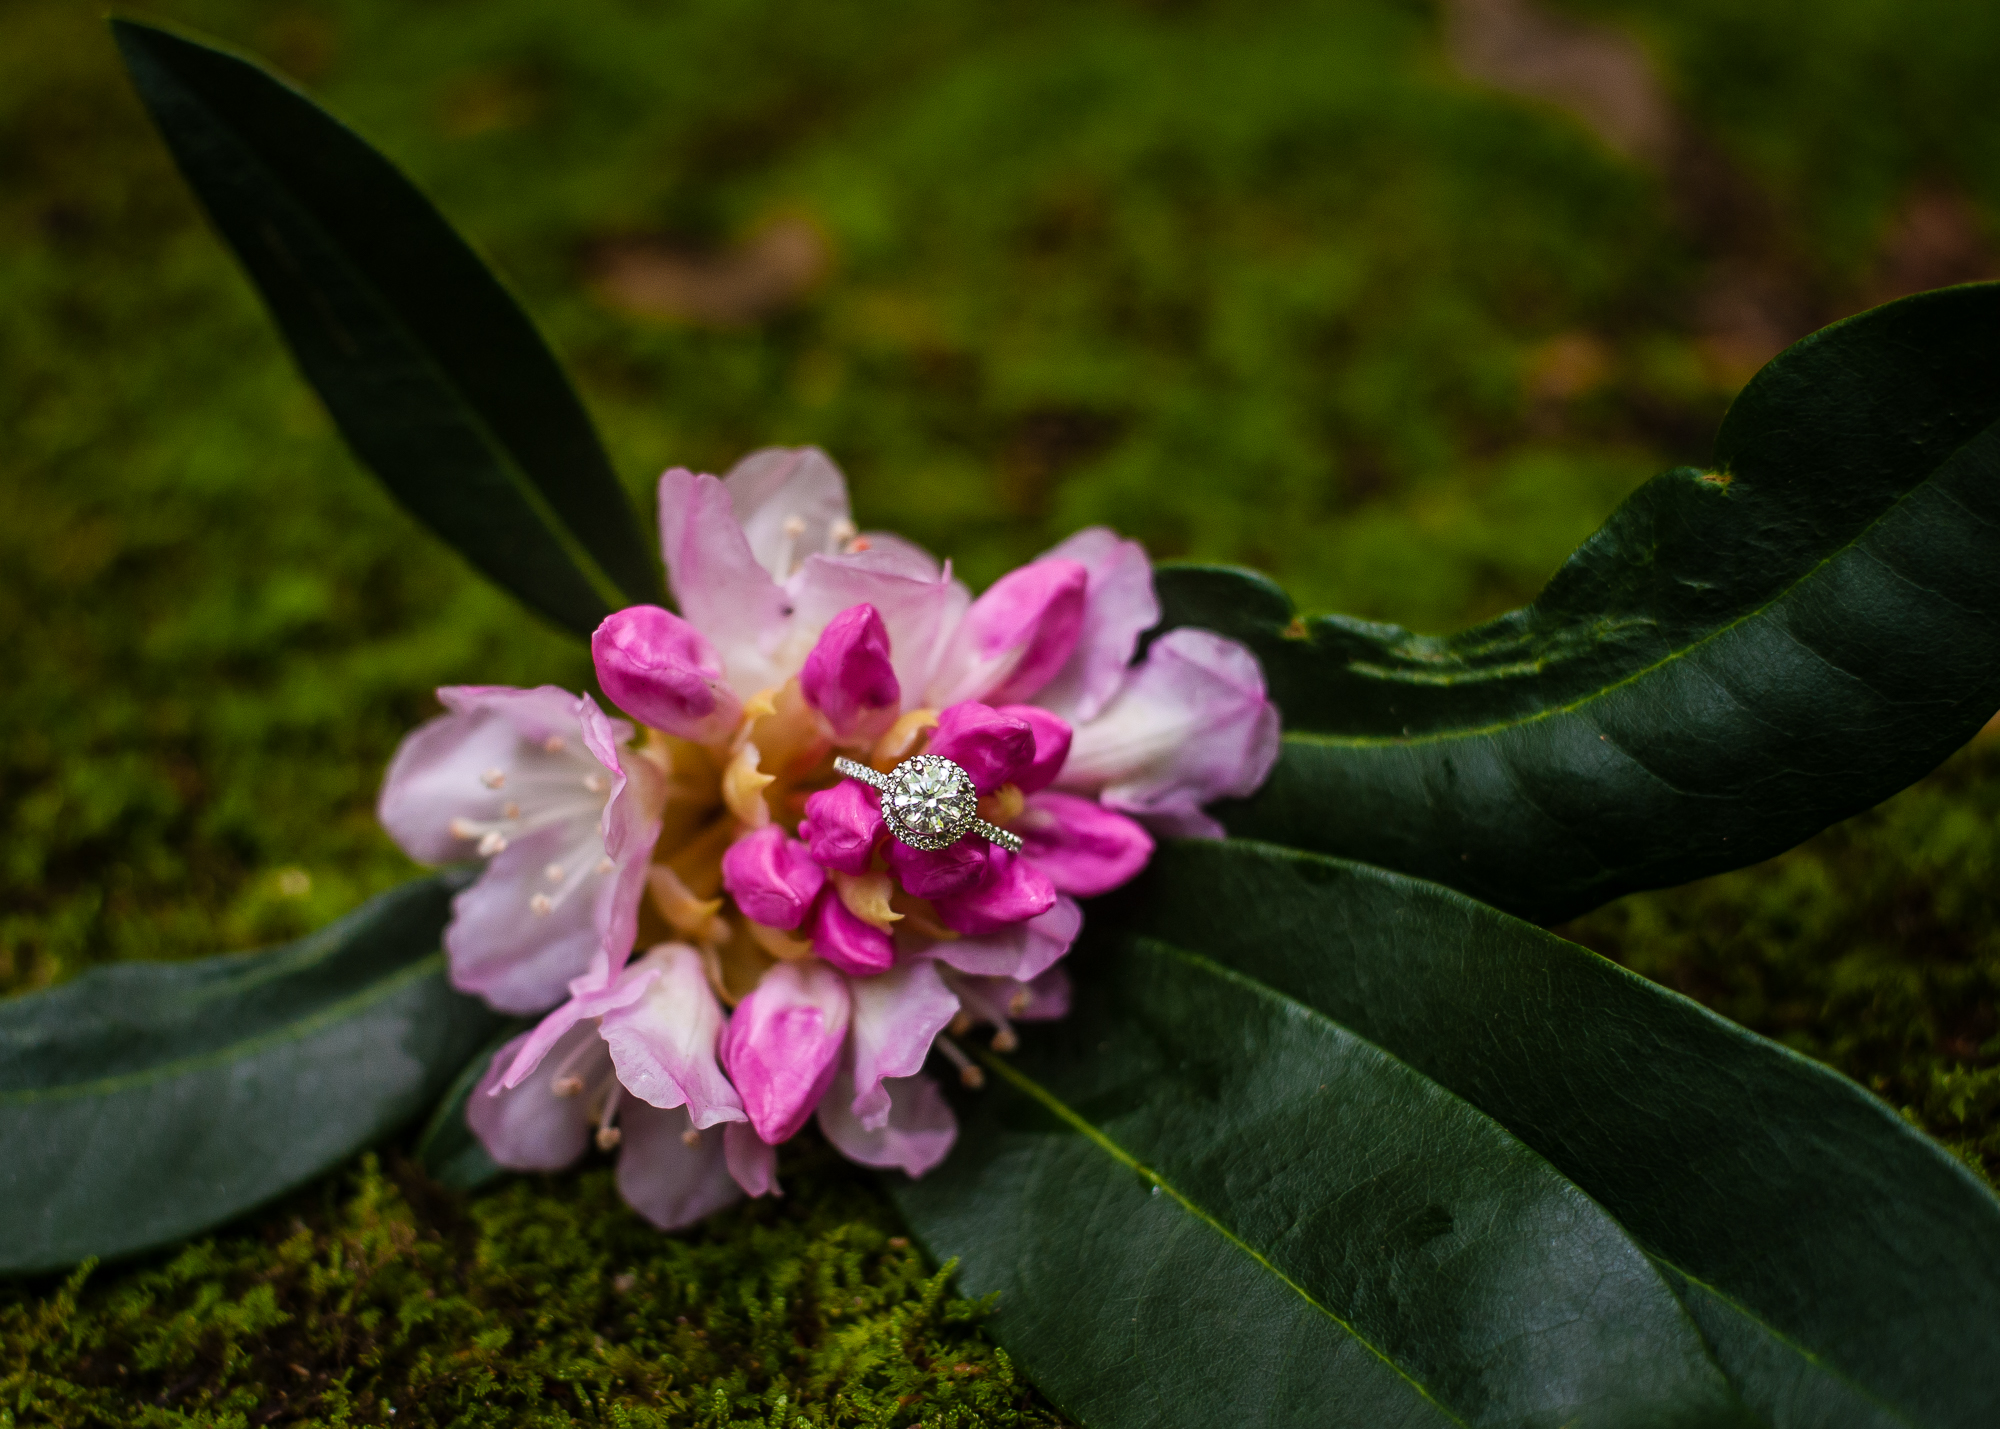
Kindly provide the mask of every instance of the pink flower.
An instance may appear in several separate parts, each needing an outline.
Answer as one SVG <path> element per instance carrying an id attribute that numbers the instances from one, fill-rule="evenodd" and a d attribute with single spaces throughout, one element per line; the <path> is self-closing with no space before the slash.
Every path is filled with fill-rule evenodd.
<path id="1" fill-rule="evenodd" d="M 377 807 L 382 824 L 413 859 L 445 864 L 477 856 L 490 859 L 480 879 L 456 897 L 444 940 L 454 984 L 509 1013 L 532 1013 L 548 1007 L 598 958 L 606 972 L 623 961 L 634 940 L 647 867 L 658 833 L 665 783 L 657 766 L 620 748 L 632 737 L 629 725 L 606 717 L 591 699 L 546 686 L 528 690 L 493 687 L 446 687 L 437 692 L 448 713 L 407 735 L 389 768 Z"/>
<path id="2" fill-rule="evenodd" d="M 468 1120 L 496 1162 L 520 1170 L 560 1170 L 581 1156 L 588 1142 L 619 1153 L 618 1185 L 627 1202 L 664 1230 L 681 1228 L 728 1204 L 744 1191 L 757 1196 L 776 1189 L 773 1149 L 749 1131 L 739 1095 L 717 1066 L 714 1046 L 724 1018 L 696 948 L 664 943 L 608 981 L 579 980 L 570 999 L 496 1055 L 468 1104 Z"/>
<path id="3" fill-rule="evenodd" d="M 511 1007 L 567 1001 L 497 1063 L 472 1121 L 503 1164 L 543 1166 L 581 1153 L 591 1124 L 617 1131 L 626 1196 L 663 1225 L 774 1183 L 770 1151 L 812 1120 L 852 1160 L 923 1174 L 950 1149 L 956 1121 L 926 1066 L 934 1054 L 975 1085 L 980 1072 L 957 1038 L 984 1025 L 1001 1051 L 1015 1044 L 1014 1023 L 1063 1015 L 1069 994 L 1059 965 L 1083 924 L 1079 901 L 1118 887 L 1145 867 L 1156 834 L 1215 834 L 1205 803 L 1255 790 L 1277 755 L 1278 721 L 1250 652 L 1206 631 L 1171 631 L 1134 660 L 1159 611 L 1144 550 L 1104 529 L 1085 530 L 974 598 L 946 567 L 900 537 L 856 531 L 839 471 L 814 448 L 748 456 L 723 480 L 674 469 L 660 480 L 660 531 L 678 614 L 637 606 L 608 618 L 592 643 L 600 684 L 648 733 L 638 748 L 585 699 L 569 703 L 576 720 L 603 725 L 591 755 L 622 782 L 596 807 L 606 916 L 551 942 L 518 914 L 523 875 L 500 849 L 486 876 L 516 915 L 450 934 L 455 977 L 491 997 L 502 979 L 475 970 L 510 968 Z M 524 786 L 546 772 L 500 761 L 553 758 L 538 727 L 523 735 L 448 701 L 455 713 L 411 736 L 383 794 L 384 821 L 421 858 L 469 852 L 419 835 L 405 809 L 483 839 L 497 812 L 463 776 L 492 769 Z M 918 848 L 890 833 L 877 788 L 833 772 L 836 754 L 885 775 L 919 753 L 951 760 L 971 789 L 946 801 L 1020 840 L 1018 853 L 975 832 L 937 849 Z M 510 818 L 581 841 L 573 772 L 563 812 L 521 799 Z M 642 912 L 680 941 L 625 967 Z M 563 702 L 560 691 L 496 692 L 485 700 Z"/>

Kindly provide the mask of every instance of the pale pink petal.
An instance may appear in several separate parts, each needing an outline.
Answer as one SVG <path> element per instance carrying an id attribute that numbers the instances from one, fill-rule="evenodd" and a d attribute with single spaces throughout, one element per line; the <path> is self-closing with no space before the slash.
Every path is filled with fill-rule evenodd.
<path id="1" fill-rule="evenodd" d="M 915 897 L 928 899 L 963 893 L 981 882 L 988 875 L 983 841 L 969 836 L 941 850 L 921 850 L 892 839 L 883 845 L 884 860 L 897 883 Z"/>
<path id="2" fill-rule="evenodd" d="M 1024 853 L 1048 876 L 1058 892 L 1078 897 L 1094 897 L 1120 886 L 1142 871 L 1154 850 L 1154 841 L 1136 821 L 1083 797 L 1046 790 L 1031 797 L 1010 828 L 1023 839 Z"/>
<path id="3" fill-rule="evenodd" d="M 445 687 L 436 693 L 450 713 L 421 725 L 404 739 L 388 769 L 378 802 L 378 815 L 386 830 L 412 857 L 426 863 L 448 863 L 475 856 L 479 835 L 462 832 L 468 823 L 500 823 L 509 805 L 517 803 L 521 786 L 576 766 L 578 734 L 578 696 L 551 685 L 528 689 L 500 687 Z M 585 799 L 580 785 L 571 785 L 580 810 L 594 817 L 598 798 Z"/>
<path id="4" fill-rule="evenodd" d="M 604 1014 L 599 1025 L 621 1083 L 634 1096 L 660 1109 L 685 1105 L 697 1129 L 744 1118 L 740 1097 L 719 1068 L 716 1050 L 725 1015 L 707 977 L 699 951 L 684 944 L 665 944 L 651 950 L 631 971 L 656 974 L 643 990 L 644 995 Z"/>
<path id="5" fill-rule="evenodd" d="M 549 1013 L 520 1043 L 513 1061 L 500 1084 L 510 1089 L 522 1084 L 557 1045 L 562 1044 L 577 1025 L 641 1000 L 659 976 L 658 968 L 644 969 L 631 968 L 608 985 L 589 990 L 574 984 L 572 997 Z"/>
<path id="6" fill-rule="evenodd" d="M 1106 805 L 1176 831 L 1198 825 L 1201 806 L 1218 798 L 1247 796 L 1260 786 L 1279 753 L 1279 722 L 1254 656 L 1239 643 L 1203 630 L 1183 627 L 1161 636 L 1096 719 L 1076 727 L 1069 759 L 1058 781 L 1059 787 L 1098 797 Z"/>
<path id="7" fill-rule="evenodd" d="M 996 713 L 1028 723 L 1034 735 L 1034 753 L 1031 762 L 1016 772 L 1012 781 L 1023 793 L 1032 794 L 1053 782 L 1067 760 L 1073 736 L 1070 724 L 1060 716 L 1036 706 L 1015 704 L 999 707 Z"/>
<path id="8" fill-rule="evenodd" d="M 890 643 L 883 621 L 873 605 L 861 604 L 842 612 L 827 626 L 802 667 L 801 686 L 805 700 L 826 718 L 836 740 L 876 739 L 893 721 L 900 707 L 901 691 L 890 661 Z"/>
<path id="9" fill-rule="evenodd" d="M 954 761 L 966 771 L 981 794 L 993 793 L 1034 766 L 1037 750 L 1036 728 L 1027 721 L 969 700 L 942 710 L 925 751 Z"/>
<path id="10" fill-rule="evenodd" d="M 799 825 L 799 833 L 814 860 L 826 868 L 857 875 L 868 870 L 876 843 L 886 831 L 880 810 L 880 792 L 857 780 L 843 779 L 830 788 L 812 793 L 805 802 L 806 819 Z"/>
<path id="11" fill-rule="evenodd" d="M 935 1081 L 924 1074 L 885 1083 L 891 1108 L 885 1122 L 875 1130 L 866 1127 L 851 1109 L 851 1081 L 844 1076 L 836 1081 L 818 1108 L 819 1125 L 830 1143 L 850 1160 L 872 1167 L 901 1170 L 913 1177 L 920 1177 L 942 1161 L 956 1138 L 956 1121 Z"/>
<path id="12" fill-rule="evenodd" d="M 765 1142 L 776 1145 L 794 1134 L 813 1110 L 836 1071 L 849 1026 L 850 1004 L 846 978 L 823 963 L 812 960 L 778 963 L 766 972 L 756 989 L 734 1008 L 721 1041 L 723 1065 L 741 1096 L 751 1124 Z"/>
<path id="13" fill-rule="evenodd" d="M 713 1130 L 696 1133 L 692 1145 L 687 1138 L 694 1129 L 684 1109 L 660 1110 L 639 1102 L 625 1102 L 617 1119 L 621 1135 L 615 1179 L 625 1203 L 661 1230 L 681 1230 L 734 1203 L 742 1195 L 727 1165 L 724 1134 Z"/>
<path id="14" fill-rule="evenodd" d="M 828 887 L 814 907 L 809 924 L 813 953 L 842 972 L 859 978 L 883 972 L 892 965 L 894 956 L 893 940 L 887 932 L 859 918 L 847 908 L 836 889 Z"/>
<path id="15" fill-rule="evenodd" d="M 611 786 L 599 823 L 605 857 L 594 866 L 593 921 L 611 969 L 621 967 L 635 945 L 639 905 L 644 893 L 646 870 L 659 835 L 666 792 L 665 776 L 656 764 L 636 753 L 627 754 L 618 746 L 630 736 L 630 727 L 603 714 L 587 694 L 579 701 L 579 718 L 586 746 L 610 774 Z"/>
<path id="16" fill-rule="evenodd" d="M 500 1048 L 466 1104 L 466 1121 L 495 1163 L 516 1170 L 559 1170 L 575 1161 L 585 1147 L 590 1122 L 582 1096 L 557 1097 L 545 1077 L 508 1091 L 500 1084 L 505 1071 L 513 1062 L 529 1034 L 523 1034 Z M 594 1027 L 572 1028 L 568 1038 L 558 1044 L 565 1056 L 597 1038 Z M 588 1070 L 603 1071 L 601 1051 Z"/>
<path id="17" fill-rule="evenodd" d="M 1153 586 L 1151 567 L 1143 547 L 1102 526 L 1078 532 L 1041 558 L 1075 561 L 1089 572 L 1082 626 L 1072 657 L 1036 695 L 1036 701 L 1076 723 L 1093 719 L 1120 687 L 1141 635 L 1159 622 L 1160 610 Z"/>
<path id="18" fill-rule="evenodd" d="M 985 935 L 929 943 L 919 953 L 968 974 L 1031 981 L 1065 955 L 1077 937 L 1083 922 L 1082 910 L 1073 899 L 1059 896 L 1046 912 Z"/>
<path id="19" fill-rule="evenodd" d="M 570 981 L 585 972 L 602 950 L 597 903 L 604 875 L 574 872 L 579 867 L 590 870 L 605 859 L 601 837 L 594 820 L 578 829 L 573 825 L 553 825 L 512 843 L 492 860 L 478 881 L 454 897 L 452 921 L 442 938 L 454 987 L 482 997 L 500 1011 L 523 1015 L 538 1013 L 564 1000 Z M 547 877 L 552 869 L 562 872 L 557 880 Z"/>
<path id="20" fill-rule="evenodd" d="M 776 1176 L 776 1148 L 761 1139 L 747 1122 L 731 1122 L 723 1128 L 722 1137 L 729 1171 L 736 1184 L 749 1196 L 782 1195 Z"/>
<path id="21" fill-rule="evenodd" d="M 817 447 L 760 449 L 741 459 L 722 480 L 735 518 L 757 563 L 782 584 L 808 555 L 835 553 L 854 533 L 844 478 L 830 458 Z"/>
<path id="22" fill-rule="evenodd" d="M 731 689 L 742 699 L 783 682 L 771 655 L 786 635 L 788 602 L 784 592 L 757 560 L 732 511 L 730 495 L 716 478 L 677 468 L 664 473 L 659 484 L 659 521 L 670 586 L 683 616 L 713 644 Z"/>
<path id="23" fill-rule="evenodd" d="M 1056 1020 L 1068 1015 L 1071 1004 L 1071 985 L 1066 970 L 1056 965 L 1038 975 L 1029 983 L 1027 1004 L 1014 1014 L 1018 1021 Z"/>
<path id="24" fill-rule="evenodd" d="M 643 723 L 677 737 L 713 744 L 729 736 L 741 718 L 741 702 L 727 684 L 719 656 L 710 642 L 687 621 L 655 605 L 636 605 L 616 612 L 603 621 L 592 636 L 592 654 L 599 682 L 612 701 Z"/>
<path id="25" fill-rule="evenodd" d="M 852 979 L 849 990 L 852 999 L 851 1052 L 846 1064 L 855 1090 L 850 1108 L 866 1130 L 880 1130 L 890 1114 L 890 1098 L 882 1083 L 885 1078 L 911 1077 L 921 1070 L 937 1035 L 945 1029 L 959 1009 L 959 1001 L 946 986 L 934 963 L 917 959 L 877 976 Z"/>
<path id="26" fill-rule="evenodd" d="M 874 607 L 882 621 L 889 641 L 891 663 L 904 703 L 913 707 L 921 702 L 915 696 L 929 690 L 940 658 L 948 650 L 970 603 L 970 593 L 946 571 L 930 575 L 916 568 L 898 551 L 871 549 L 843 556 L 809 556 L 787 588 L 794 626 L 787 649 L 797 648 L 792 669 L 802 665 L 814 639 L 838 614 L 862 603 Z"/>
<path id="27" fill-rule="evenodd" d="M 962 935 L 987 934 L 1040 915 L 1054 906 L 1058 894 L 1051 881 L 1031 860 L 990 845 L 987 849 L 988 874 L 984 881 L 966 892 L 933 901 L 941 922 Z"/>
<path id="28" fill-rule="evenodd" d="M 724 887 L 747 917 L 771 927 L 789 930 L 800 927 L 825 881 L 825 873 L 804 844 L 790 837 L 782 827 L 773 823 L 746 835 L 731 844 L 722 857 L 722 878 Z"/>
<path id="29" fill-rule="evenodd" d="M 940 689 L 945 701 L 975 700 L 995 704 L 1029 700 L 1071 659 L 1082 629 L 1089 572 L 1080 564 L 1065 560 L 1041 560 L 1006 574 L 972 604 L 939 671 Z"/>

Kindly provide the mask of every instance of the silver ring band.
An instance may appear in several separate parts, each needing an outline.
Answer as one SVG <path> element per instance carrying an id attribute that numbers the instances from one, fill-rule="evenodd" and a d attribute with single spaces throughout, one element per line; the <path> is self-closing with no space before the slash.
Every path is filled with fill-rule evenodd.
<path id="1" fill-rule="evenodd" d="M 932 851 L 953 845 L 969 833 L 977 833 L 1009 853 L 1020 854 L 1024 846 L 1019 836 L 976 816 L 976 795 L 969 775 L 954 762 L 941 757 L 924 755 L 901 762 L 888 776 L 846 756 L 834 759 L 835 772 L 859 780 L 881 792 L 883 817 L 893 837 L 907 845 Z M 906 790 L 916 789 L 918 780 L 928 781 L 919 792 L 929 794 L 923 826 L 913 825 L 898 803 Z"/>

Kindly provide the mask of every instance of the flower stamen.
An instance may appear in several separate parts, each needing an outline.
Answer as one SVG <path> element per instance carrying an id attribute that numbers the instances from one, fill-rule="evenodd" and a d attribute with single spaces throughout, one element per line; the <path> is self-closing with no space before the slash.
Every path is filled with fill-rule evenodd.
<path id="1" fill-rule="evenodd" d="M 934 1047 L 958 1068 L 960 1084 L 968 1089 L 976 1090 L 983 1087 L 985 1079 L 983 1071 L 948 1037 L 941 1034 L 934 1041 Z"/>

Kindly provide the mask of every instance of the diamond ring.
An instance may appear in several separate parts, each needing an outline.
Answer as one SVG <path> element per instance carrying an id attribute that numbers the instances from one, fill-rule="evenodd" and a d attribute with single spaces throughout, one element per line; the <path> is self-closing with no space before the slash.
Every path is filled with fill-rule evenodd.
<path id="1" fill-rule="evenodd" d="M 1021 853 L 1023 845 L 1019 836 L 977 817 L 978 794 L 970 775 L 953 760 L 935 755 L 919 755 L 902 761 L 885 776 L 867 765 L 843 757 L 834 759 L 835 772 L 868 784 L 881 792 L 881 812 L 891 834 L 901 843 L 921 850 L 934 851 L 947 848 L 974 831 L 1010 853 Z"/>

